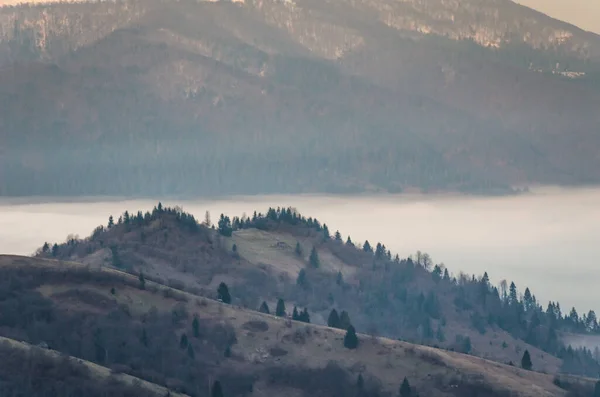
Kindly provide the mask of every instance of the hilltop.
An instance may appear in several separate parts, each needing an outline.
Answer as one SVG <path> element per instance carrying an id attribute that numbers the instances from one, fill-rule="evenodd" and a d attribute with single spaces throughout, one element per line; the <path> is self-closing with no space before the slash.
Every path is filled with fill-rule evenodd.
<path id="1" fill-rule="evenodd" d="M 598 184 L 600 142 L 596 133 L 600 100 L 600 37 L 505 0 L 428 1 L 259 1 L 217 2 L 130 0 L 121 2 L 55 3 L 0 8 L 0 142 L 0 195 L 66 195 L 249 194 L 258 193 L 398 191 L 411 189 L 503 193 L 513 192 L 512 187 L 533 184 Z"/>
<path id="2" fill-rule="evenodd" d="M 106 266 L 144 275 L 148 279 L 216 299 L 217 286 L 224 281 L 234 292 L 233 304 L 256 310 L 266 304 L 273 313 L 279 299 L 283 299 L 289 311 L 294 306 L 308 309 L 312 324 L 328 324 L 332 311 L 345 312 L 359 332 L 468 353 L 506 364 L 518 365 L 525 350 L 529 351 L 536 370 L 551 373 L 563 372 L 595 376 L 600 369 L 597 352 L 570 348 L 562 336 L 572 338 L 573 334 L 598 334 L 600 329 L 593 310 L 581 316 L 574 310 L 562 313 L 559 302 L 550 302 L 545 309 L 528 288 L 523 288 L 523 298 L 514 284 L 496 287 L 490 284 L 487 273 L 478 276 L 452 273 L 442 265 L 435 265 L 426 253 L 417 252 L 413 257 L 402 259 L 389 252 L 382 243 L 356 243 L 313 218 L 303 216 L 289 209 L 270 209 L 265 214 L 257 213 L 247 218 L 221 216 L 213 228 L 209 216 L 201 225 L 193 216 L 175 208 L 164 208 L 160 204 L 150 211 L 111 217 L 106 226 L 99 226 L 88 239 L 72 239 L 61 245 L 45 244 L 37 254 L 42 257 L 78 261 L 95 268 Z"/>
<path id="3" fill-rule="evenodd" d="M 360 334 L 358 349 L 346 349 L 343 344 L 344 334 L 341 330 L 289 320 L 208 299 L 108 268 L 93 268 L 76 263 L 0 255 L 0 271 L 3 282 L 0 303 L 3 314 L 0 333 L 33 344 L 43 344 L 54 350 L 111 367 L 114 374 L 128 373 L 170 388 L 172 396 L 178 390 L 197 396 L 207 396 L 209 386 L 219 380 L 225 396 L 249 395 L 258 396 L 288 395 L 295 396 L 395 396 L 403 377 L 409 379 L 414 395 L 441 396 L 565 396 L 568 392 L 556 385 L 570 389 L 573 396 L 591 395 L 591 382 L 584 379 L 554 377 L 492 362 L 471 356 Z M 140 382 L 133 381 L 141 395 L 146 395 Z M 362 380 L 359 388 L 356 383 L 359 375 Z"/>

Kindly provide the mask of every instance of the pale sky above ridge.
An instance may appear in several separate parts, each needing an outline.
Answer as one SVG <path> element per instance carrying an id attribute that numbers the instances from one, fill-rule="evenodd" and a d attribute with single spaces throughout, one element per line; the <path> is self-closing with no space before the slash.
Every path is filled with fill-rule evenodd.
<path id="1" fill-rule="evenodd" d="M 514 0 L 515 2 L 537 10 L 546 14 L 556 19 L 562 20 L 577 26 L 585 30 L 591 31 L 600 35 L 600 0 Z"/>

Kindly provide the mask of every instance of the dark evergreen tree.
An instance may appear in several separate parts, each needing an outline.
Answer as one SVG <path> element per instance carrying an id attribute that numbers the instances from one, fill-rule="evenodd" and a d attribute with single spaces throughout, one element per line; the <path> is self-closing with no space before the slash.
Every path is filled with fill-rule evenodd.
<path id="1" fill-rule="evenodd" d="M 224 397 L 224 395 L 222 389 L 221 384 L 218 380 L 213 383 L 211 394 L 211 397 Z"/>
<path id="2" fill-rule="evenodd" d="M 108 223 L 108 227 L 109 229 L 113 227 L 114 225 L 114 219 L 112 215 L 110 215 L 109 218 Z"/>
<path id="3" fill-rule="evenodd" d="M 286 311 L 285 304 L 283 299 L 279 298 L 277 303 L 276 310 L 276 316 L 280 317 L 284 317 L 286 315 Z"/>
<path id="4" fill-rule="evenodd" d="M 147 333 L 145 328 L 142 329 L 142 334 L 140 340 L 142 344 L 146 347 L 150 346 L 149 345 L 149 343 Z"/>
<path id="5" fill-rule="evenodd" d="M 59 248 L 57 244 L 55 243 L 52 247 L 52 256 L 55 257 L 59 254 L 58 253 Z"/>
<path id="6" fill-rule="evenodd" d="M 130 223 L 130 215 L 128 211 L 126 210 L 123 215 L 123 222 L 126 226 L 127 225 Z"/>
<path id="7" fill-rule="evenodd" d="M 443 278 L 445 281 L 449 281 L 450 280 L 450 276 L 447 268 L 445 268 L 444 271 Z"/>
<path id="8" fill-rule="evenodd" d="M 597 381 L 595 384 L 593 397 L 600 397 L 600 381 Z"/>
<path id="9" fill-rule="evenodd" d="M 323 224 L 323 234 L 324 240 L 329 240 L 331 238 L 329 230 L 327 225 L 325 224 Z"/>
<path id="10" fill-rule="evenodd" d="M 533 365 L 531 359 L 530 354 L 527 349 L 525 351 L 522 358 L 521 363 L 522 368 L 526 370 L 532 370 Z"/>
<path id="11" fill-rule="evenodd" d="M 195 338 L 199 338 L 200 334 L 199 325 L 199 321 L 197 316 L 194 316 L 194 318 L 192 322 L 192 327 L 193 335 Z"/>
<path id="12" fill-rule="evenodd" d="M 295 251 L 296 255 L 300 257 L 304 256 L 303 255 L 303 252 L 302 247 L 298 241 L 296 244 Z"/>
<path id="13" fill-rule="evenodd" d="M 183 333 L 180 338 L 180 348 L 183 349 L 187 348 L 188 344 L 188 338 L 186 334 L 184 333 Z"/>
<path id="14" fill-rule="evenodd" d="M 298 319 L 299 321 L 299 317 L 298 312 L 296 306 L 294 306 L 293 310 L 292 319 L 297 321 Z"/>
<path id="15" fill-rule="evenodd" d="M 306 307 L 304 310 L 298 314 L 298 320 L 306 323 L 310 323 L 310 316 Z"/>
<path id="16" fill-rule="evenodd" d="M 298 275 L 296 282 L 296 284 L 304 288 L 305 288 L 308 286 L 308 282 L 305 269 L 301 269 Z"/>
<path id="17" fill-rule="evenodd" d="M 222 235 L 227 237 L 231 237 L 233 232 L 233 227 L 232 229 L 231 221 L 229 217 L 224 215 L 225 214 L 221 214 L 221 215 L 218 222 L 218 232 Z"/>
<path id="18" fill-rule="evenodd" d="M 359 391 L 363 391 L 364 389 L 364 379 L 362 375 L 363 374 L 359 374 L 357 380 L 357 390 Z"/>
<path id="19" fill-rule="evenodd" d="M 329 327 L 336 328 L 340 328 L 340 319 L 338 313 L 336 309 L 332 309 L 329 315 L 327 323 Z"/>
<path id="20" fill-rule="evenodd" d="M 224 303 L 229 304 L 231 303 L 231 296 L 229 292 L 228 287 L 224 282 L 221 282 L 217 290 L 218 298 L 220 300 Z"/>
<path id="21" fill-rule="evenodd" d="M 123 267 L 120 257 L 118 253 L 118 250 L 116 245 L 111 245 L 110 249 L 112 258 L 112 264 L 114 267 L 121 268 Z"/>
<path id="22" fill-rule="evenodd" d="M 372 253 L 373 251 L 373 249 L 367 239 L 363 245 L 363 251 L 365 252 Z"/>
<path id="23" fill-rule="evenodd" d="M 48 243 L 46 242 L 45 242 L 42 248 L 42 252 L 45 253 L 47 253 L 49 251 L 50 247 Z"/>
<path id="24" fill-rule="evenodd" d="M 346 241 L 346 245 L 348 246 L 352 246 L 353 247 L 354 245 L 352 241 L 350 236 L 348 236 Z"/>
<path id="25" fill-rule="evenodd" d="M 352 325 L 349 325 L 345 336 L 344 339 L 344 347 L 345 347 L 349 349 L 356 349 L 358 346 L 359 342 L 355 329 Z"/>
<path id="26" fill-rule="evenodd" d="M 259 312 L 267 314 L 270 314 L 270 310 L 267 303 L 264 301 L 263 301 L 259 309 Z"/>
<path id="27" fill-rule="evenodd" d="M 340 242 L 342 242 L 342 238 L 341 234 L 338 229 L 335 233 L 335 241 Z"/>
<path id="28" fill-rule="evenodd" d="M 445 336 L 441 324 L 438 324 L 438 325 L 436 333 L 436 339 L 440 342 L 445 342 Z"/>
<path id="29" fill-rule="evenodd" d="M 313 245 L 309 259 L 309 261 L 310 265 L 314 268 L 319 268 L 320 264 L 320 262 L 318 254 L 316 249 Z"/>
<path id="30" fill-rule="evenodd" d="M 404 378 L 399 391 L 399 396 L 402 397 L 410 397 L 412 394 L 412 389 L 407 378 L 405 376 Z"/>
<path id="31" fill-rule="evenodd" d="M 339 328 L 345 330 L 347 330 L 350 325 L 351 325 L 351 321 L 349 316 L 347 312 L 345 310 L 341 312 L 340 317 L 340 324 Z"/>

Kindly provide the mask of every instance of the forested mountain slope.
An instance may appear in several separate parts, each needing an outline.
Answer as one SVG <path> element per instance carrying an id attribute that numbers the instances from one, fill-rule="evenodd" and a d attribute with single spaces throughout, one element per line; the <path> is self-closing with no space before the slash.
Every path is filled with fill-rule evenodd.
<path id="1" fill-rule="evenodd" d="M 508 192 L 512 185 L 597 183 L 599 164 L 600 38 L 505 0 L 437 1 L 275 1 L 216 2 L 133 0 L 126 1 L 5 7 L 0 10 L 0 195 L 157 194 L 233 194 L 237 193 L 397 191 L 408 188 Z"/>
<path id="2" fill-rule="evenodd" d="M 419 252 L 411 258 L 401 259 L 389 252 L 382 243 L 357 243 L 311 218 L 304 217 L 289 209 L 271 209 L 265 214 L 256 213 L 250 218 L 232 218 L 222 215 L 214 229 L 198 223 L 194 217 L 179 210 L 158 205 L 150 212 L 111 217 L 106 226 L 100 226 L 86 239 L 70 238 L 65 244 L 46 244 L 39 250 L 38 256 L 80 261 L 92 267 L 111 266 L 136 273 L 141 271 L 148 278 L 202 295 L 215 297 L 218 285 L 224 281 L 234 293 L 233 303 L 252 309 L 269 308 L 272 313 L 282 300 L 290 313 L 292 307 L 307 308 L 312 323 L 329 324 L 333 317 L 345 315 L 360 332 L 468 353 L 504 363 L 519 364 L 526 349 L 531 357 L 534 369 L 551 373 L 563 372 L 593 376 L 600 370 L 598 352 L 568 347 L 561 336 L 565 333 L 598 334 L 600 329 L 593 310 L 581 316 L 574 309 L 563 313 L 558 302 L 541 305 L 529 289 L 512 284 L 496 287 L 490 284 L 487 273 L 477 276 L 453 274 L 442 265 L 434 265 L 428 255 Z"/>

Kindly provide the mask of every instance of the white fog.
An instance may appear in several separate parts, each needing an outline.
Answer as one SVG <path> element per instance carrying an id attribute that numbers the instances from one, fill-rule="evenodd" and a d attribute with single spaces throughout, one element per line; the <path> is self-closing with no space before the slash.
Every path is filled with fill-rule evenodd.
<path id="1" fill-rule="evenodd" d="M 343 197 L 337 196 L 292 196 L 242 197 L 219 200 L 162 200 L 164 205 L 179 205 L 202 220 L 206 210 L 210 211 L 214 222 L 222 211 L 230 215 L 250 214 L 255 210 L 264 212 L 270 206 L 291 206 L 328 224 L 332 232 L 338 229 L 345 238 L 349 233 L 354 242 L 382 242 L 395 253 L 405 257 L 419 250 L 428 252 L 436 263 L 443 262 L 454 275 L 461 271 L 479 275 L 487 270 L 494 284 L 503 279 L 514 280 L 521 293 L 527 285 L 546 306 L 548 299 L 558 300 L 565 311 L 574 305 L 580 313 L 589 309 L 600 310 L 600 291 L 597 287 L 600 277 L 597 266 L 600 255 L 600 189 L 580 189 L 574 190 L 544 189 L 535 193 L 516 197 L 410 196 Z M 160 200 L 87 200 L 64 202 L 57 200 L 29 202 L 4 199 L 0 203 L 0 253 L 30 255 L 45 241 L 62 243 L 70 233 L 85 237 L 98 225 L 106 223 L 109 215 L 117 215 L 125 211 L 150 210 Z"/>

